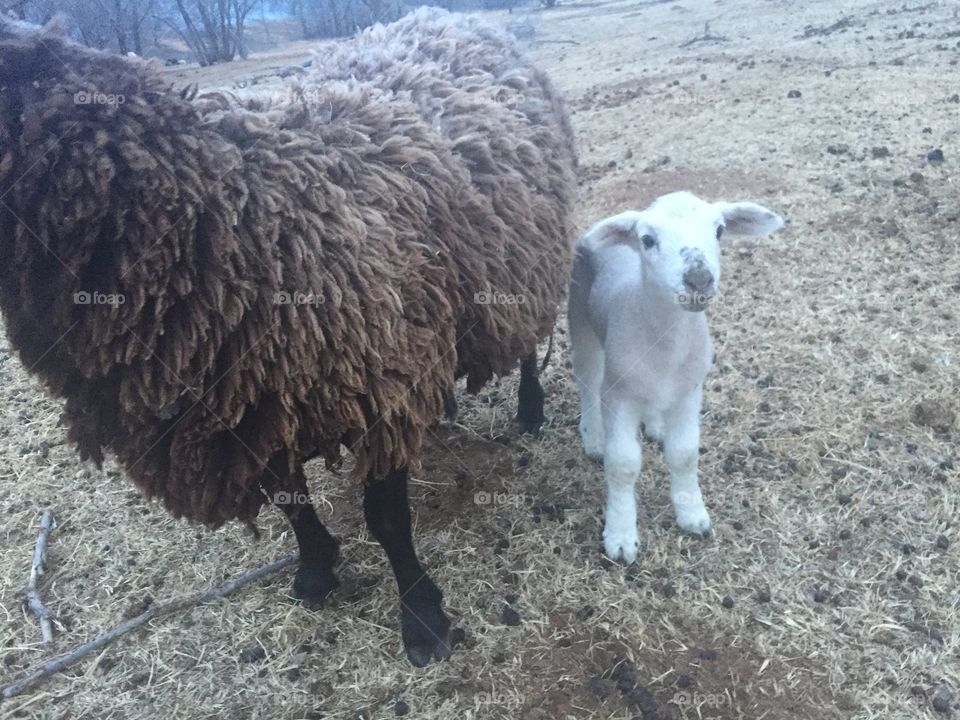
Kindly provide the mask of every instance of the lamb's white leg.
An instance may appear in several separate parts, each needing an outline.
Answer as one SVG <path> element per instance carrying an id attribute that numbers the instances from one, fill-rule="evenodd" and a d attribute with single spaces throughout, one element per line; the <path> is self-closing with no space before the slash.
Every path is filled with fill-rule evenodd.
<path id="1" fill-rule="evenodd" d="M 641 445 L 638 438 L 639 416 L 635 404 L 626 399 L 618 400 L 613 397 L 615 391 L 604 396 L 603 417 L 606 433 L 603 456 L 607 493 L 604 530 L 603 534 L 605 551 L 611 559 L 632 563 L 636 559 L 639 543 L 637 528 L 637 512 L 635 492 L 635 484 L 641 470 L 642 460 Z"/>
<path id="2" fill-rule="evenodd" d="M 671 498 L 679 526 L 685 531 L 699 535 L 705 535 L 710 531 L 711 523 L 709 515 L 705 507 L 697 475 L 699 452 L 699 416 L 702 399 L 702 384 L 667 412 L 666 417 L 664 443 L 664 457 L 671 474 Z"/>
<path id="3" fill-rule="evenodd" d="M 591 328 L 571 322 L 572 362 L 580 399 L 581 409 L 579 428 L 584 450 L 587 456 L 598 461 L 603 458 L 604 446 L 604 430 L 601 397 L 602 384 L 604 369 L 604 351 L 599 339 Z"/>

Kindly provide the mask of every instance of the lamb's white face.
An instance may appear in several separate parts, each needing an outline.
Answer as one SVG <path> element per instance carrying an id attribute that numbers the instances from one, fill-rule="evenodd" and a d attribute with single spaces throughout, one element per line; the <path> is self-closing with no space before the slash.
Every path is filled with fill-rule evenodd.
<path id="1" fill-rule="evenodd" d="M 652 283 L 666 295 L 675 299 L 686 311 L 703 311 L 718 293 L 720 276 L 720 240 L 726 233 L 750 237 L 763 237 L 782 226 L 782 219 L 771 211 L 753 203 L 707 203 L 689 192 L 675 192 L 661 197 L 637 216 L 634 246 L 641 256 L 645 283 Z"/>

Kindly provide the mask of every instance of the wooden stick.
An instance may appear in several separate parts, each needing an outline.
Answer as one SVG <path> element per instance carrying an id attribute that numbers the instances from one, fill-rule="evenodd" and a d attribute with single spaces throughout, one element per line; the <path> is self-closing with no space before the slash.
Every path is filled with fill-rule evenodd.
<path id="1" fill-rule="evenodd" d="M 298 560 L 298 555 L 294 554 L 251 571 L 221 586 L 152 606 L 139 615 L 118 625 L 90 641 L 76 647 L 66 653 L 46 661 L 16 682 L 4 688 L 0 694 L 0 701 L 8 699 L 20 694 L 52 675 L 72 666 L 86 656 L 102 648 L 131 631 L 144 625 L 153 619 L 170 614 L 227 596 L 243 586 L 284 569 Z"/>
<path id="2" fill-rule="evenodd" d="M 42 514 L 39 532 L 34 551 L 29 580 L 25 592 L 27 604 L 32 613 L 38 618 L 44 643 L 49 645 L 53 640 L 51 617 L 49 612 L 41 600 L 37 588 L 38 581 L 44 574 L 47 542 L 53 522 L 53 514 L 48 508 Z"/>

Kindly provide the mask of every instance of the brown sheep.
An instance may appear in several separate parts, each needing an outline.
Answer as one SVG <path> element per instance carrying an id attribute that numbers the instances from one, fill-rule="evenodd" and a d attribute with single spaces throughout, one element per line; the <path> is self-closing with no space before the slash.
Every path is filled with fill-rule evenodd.
<path id="1" fill-rule="evenodd" d="M 543 394 L 536 376 L 535 347 L 552 329 L 569 270 L 575 159 L 570 125 L 558 94 L 503 33 L 471 18 L 425 9 L 324 51 L 284 99 L 242 101 L 223 93 L 200 95 L 173 89 L 150 64 L 88 50 L 46 31 L 0 21 L 0 295 L 9 340 L 25 366 L 65 403 L 65 420 L 82 456 L 100 463 L 107 449 L 146 496 L 160 499 L 171 513 L 214 527 L 233 519 L 251 523 L 265 503 L 276 503 L 292 522 L 302 554 L 293 593 L 304 601 L 320 602 L 336 587 L 337 541 L 323 528 L 308 499 L 302 464 L 315 456 L 337 463 L 346 446 L 364 483 L 366 522 L 390 558 L 400 590 L 402 635 L 409 659 L 419 666 L 449 653 L 441 593 L 419 564 L 412 544 L 406 484 L 427 430 L 442 415 L 449 386 L 464 375 L 470 392 L 523 361 L 519 420 L 530 430 L 542 421 Z"/>

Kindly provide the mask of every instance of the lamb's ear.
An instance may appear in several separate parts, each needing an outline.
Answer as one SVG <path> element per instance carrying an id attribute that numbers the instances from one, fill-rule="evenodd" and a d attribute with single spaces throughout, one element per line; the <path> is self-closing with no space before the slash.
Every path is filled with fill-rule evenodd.
<path id="1" fill-rule="evenodd" d="M 783 226 L 783 219 L 772 211 L 760 205 L 750 202 L 740 202 L 736 203 L 718 202 L 716 206 L 720 211 L 724 219 L 725 231 L 730 234 L 748 238 L 760 238 L 771 234 Z"/>
<path id="2" fill-rule="evenodd" d="M 586 234 L 587 244 L 592 248 L 598 248 L 611 245 L 622 244 L 637 248 L 641 246 L 641 237 L 649 232 L 647 226 L 643 221 L 642 213 L 629 211 L 605 219 L 595 224 Z"/>

